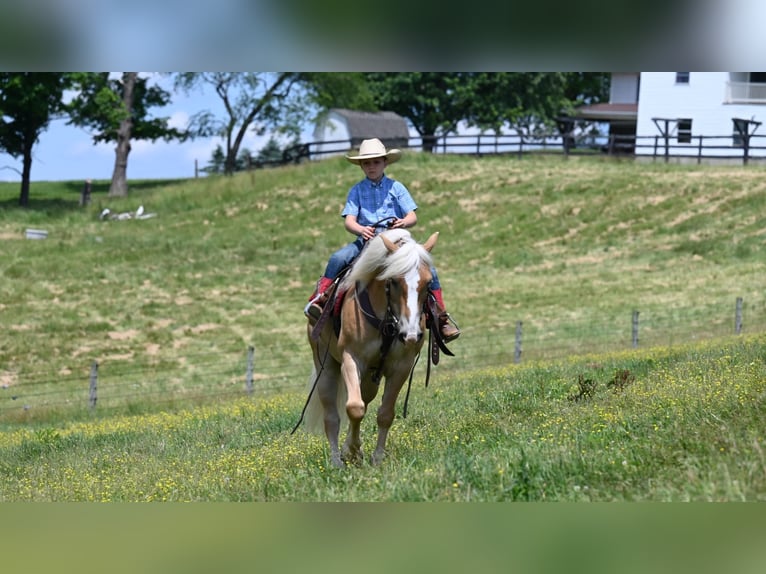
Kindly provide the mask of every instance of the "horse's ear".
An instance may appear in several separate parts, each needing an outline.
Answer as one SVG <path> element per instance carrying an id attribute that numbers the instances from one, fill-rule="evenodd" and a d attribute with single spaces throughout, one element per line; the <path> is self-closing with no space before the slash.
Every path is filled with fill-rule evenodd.
<path id="1" fill-rule="evenodd" d="M 430 252 L 436 243 L 439 235 L 439 232 L 434 232 L 428 239 L 424 244 L 423 247 L 429 252 Z"/>
<path id="2" fill-rule="evenodd" d="M 379 235 L 379 236 L 383 242 L 389 252 L 392 253 L 399 249 L 399 246 L 394 243 L 384 235 Z"/>

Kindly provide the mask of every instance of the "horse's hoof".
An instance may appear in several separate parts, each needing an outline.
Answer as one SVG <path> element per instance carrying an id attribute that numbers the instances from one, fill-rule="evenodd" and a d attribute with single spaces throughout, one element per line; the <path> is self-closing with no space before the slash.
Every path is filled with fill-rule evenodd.
<path id="1" fill-rule="evenodd" d="M 361 449 L 344 453 L 343 460 L 346 464 L 357 466 L 361 466 L 364 460 L 364 455 Z"/>
<path id="2" fill-rule="evenodd" d="M 374 451 L 371 457 L 371 461 L 370 461 L 373 466 L 378 466 L 382 463 L 385 458 L 385 453 L 379 453 L 378 451 Z"/>

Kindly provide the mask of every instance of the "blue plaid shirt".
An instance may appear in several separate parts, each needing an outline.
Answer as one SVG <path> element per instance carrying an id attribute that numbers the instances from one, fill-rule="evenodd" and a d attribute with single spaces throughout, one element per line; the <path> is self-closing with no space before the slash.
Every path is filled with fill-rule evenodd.
<path id="1" fill-rule="evenodd" d="M 350 189 L 345 206 L 341 214 L 344 217 L 348 215 L 355 215 L 359 224 L 363 226 L 370 226 L 386 218 L 391 217 L 403 218 L 406 214 L 417 209 L 417 205 L 407 189 L 403 184 L 384 175 L 377 184 L 366 178 L 355 185 Z"/>

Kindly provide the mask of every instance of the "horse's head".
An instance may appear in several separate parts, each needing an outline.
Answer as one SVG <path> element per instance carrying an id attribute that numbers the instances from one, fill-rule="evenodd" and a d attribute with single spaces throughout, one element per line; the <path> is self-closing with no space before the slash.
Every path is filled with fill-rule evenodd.
<path id="1" fill-rule="evenodd" d="M 431 268 L 432 264 L 430 253 L 438 238 L 438 232 L 431 235 L 422 246 L 413 240 L 405 241 L 393 241 L 385 234 L 379 235 L 388 252 L 386 269 L 381 275 L 387 279 L 386 288 L 389 305 L 396 318 L 396 335 L 403 344 L 413 344 L 422 340 L 424 332 L 424 323 L 423 310 L 428 290 L 428 286 L 432 278 Z"/>

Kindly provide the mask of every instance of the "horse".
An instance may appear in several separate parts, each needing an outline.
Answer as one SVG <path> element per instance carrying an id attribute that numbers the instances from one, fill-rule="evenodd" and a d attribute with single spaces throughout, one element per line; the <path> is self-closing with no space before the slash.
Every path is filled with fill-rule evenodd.
<path id="1" fill-rule="evenodd" d="M 384 459 L 386 440 L 394 419 L 396 402 L 403 385 L 413 369 L 423 345 L 426 320 L 425 306 L 431 274 L 432 261 L 431 252 L 438 238 L 438 232 L 431 235 L 423 245 L 415 241 L 406 229 L 389 229 L 369 240 L 337 288 L 337 293 L 344 293 L 337 320 L 318 324 L 318 332 L 308 323 L 307 332 L 313 355 L 313 370 L 309 380 L 309 395 L 304 412 L 305 430 L 321 435 L 323 429 L 329 443 L 332 465 L 339 468 L 349 463 L 360 464 L 364 460 L 360 427 L 368 407 L 378 394 L 381 379 L 385 378 L 383 394 L 377 413 L 377 444 L 371 456 L 371 463 L 376 466 Z M 348 420 L 348 429 L 342 452 L 338 443 L 341 424 Z M 333 297 L 325 305 L 334 305 Z"/>

